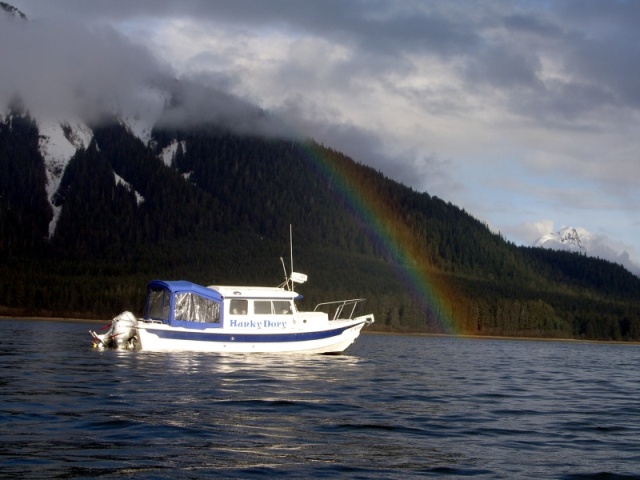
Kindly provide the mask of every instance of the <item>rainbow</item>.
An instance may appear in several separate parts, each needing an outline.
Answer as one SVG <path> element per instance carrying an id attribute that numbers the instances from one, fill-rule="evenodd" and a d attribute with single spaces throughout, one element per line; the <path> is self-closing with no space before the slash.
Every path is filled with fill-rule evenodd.
<path id="1" fill-rule="evenodd" d="M 464 327 L 465 322 L 458 318 L 461 312 L 454 313 L 455 307 L 450 299 L 457 297 L 442 274 L 426 266 L 420 255 L 422 250 L 415 236 L 410 230 L 407 224 L 400 219 L 397 210 L 385 203 L 371 187 L 351 174 L 352 162 L 333 161 L 320 146 L 312 143 L 300 144 L 322 175 L 326 176 L 360 222 L 361 228 L 379 244 L 398 266 L 397 274 L 405 289 L 419 302 L 421 311 L 426 318 L 434 319 L 443 333 L 458 335 L 468 333 Z"/>

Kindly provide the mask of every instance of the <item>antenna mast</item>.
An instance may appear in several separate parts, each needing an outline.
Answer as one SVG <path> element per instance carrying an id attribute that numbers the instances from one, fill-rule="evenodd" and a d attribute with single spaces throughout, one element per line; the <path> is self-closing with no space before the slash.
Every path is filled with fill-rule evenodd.
<path id="1" fill-rule="evenodd" d="M 304 283 L 307 281 L 307 277 L 305 274 L 294 272 L 293 267 L 293 252 L 292 231 L 292 227 L 290 223 L 290 265 L 291 269 L 289 277 L 286 279 L 286 283 L 289 289 L 292 291 L 294 290 L 295 283 Z M 284 267 L 284 261 L 283 264 Z M 286 274 L 286 268 L 285 271 Z"/>
<path id="2" fill-rule="evenodd" d="M 292 237 L 292 226 L 290 223 L 290 272 L 292 273 L 294 272 L 293 265 L 293 256 Z"/>

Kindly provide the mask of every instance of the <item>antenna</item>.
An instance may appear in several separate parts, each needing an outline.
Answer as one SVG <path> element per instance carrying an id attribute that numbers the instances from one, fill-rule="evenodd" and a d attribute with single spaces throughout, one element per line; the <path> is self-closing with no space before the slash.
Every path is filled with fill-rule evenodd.
<path id="1" fill-rule="evenodd" d="M 293 255 L 292 236 L 292 225 L 290 224 L 290 268 L 290 272 L 292 273 L 294 272 L 293 265 Z"/>
<path id="2" fill-rule="evenodd" d="M 283 268 L 285 280 L 284 284 L 280 285 L 282 286 L 287 285 L 288 287 L 288 277 L 285 264 L 283 259 L 281 256 L 280 258 Z"/>
<path id="3" fill-rule="evenodd" d="M 293 271 L 293 257 L 292 234 L 292 228 L 290 224 L 290 259 L 291 269 L 290 274 L 287 274 L 285 263 L 282 257 L 280 257 L 281 262 L 283 267 L 285 277 L 285 281 L 279 285 L 279 288 L 286 288 L 290 291 L 294 291 L 295 283 L 301 284 L 306 282 L 308 277 L 304 274 Z"/>

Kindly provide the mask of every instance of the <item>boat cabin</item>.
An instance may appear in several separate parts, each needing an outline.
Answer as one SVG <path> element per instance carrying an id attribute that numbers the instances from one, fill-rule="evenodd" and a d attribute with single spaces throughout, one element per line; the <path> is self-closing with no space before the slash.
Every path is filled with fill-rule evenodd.
<path id="1" fill-rule="evenodd" d="M 144 321 L 198 329 L 217 327 L 250 327 L 257 317 L 266 321 L 262 326 L 285 326 L 287 319 L 291 319 L 296 311 L 294 299 L 300 296 L 297 293 L 279 288 L 262 287 L 204 286 L 185 281 L 166 281 L 154 280 L 148 284 L 146 305 L 144 316 Z"/>

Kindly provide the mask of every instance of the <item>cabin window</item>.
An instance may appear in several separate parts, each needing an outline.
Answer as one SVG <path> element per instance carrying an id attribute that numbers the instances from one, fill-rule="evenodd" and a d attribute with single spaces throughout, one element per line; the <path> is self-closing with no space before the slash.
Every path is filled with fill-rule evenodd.
<path id="1" fill-rule="evenodd" d="M 273 301 L 273 306 L 275 315 L 276 314 L 290 314 L 292 313 L 291 306 L 291 302 L 289 301 Z"/>
<path id="2" fill-rule="evenodd" d="M 268 315 L 272 314 L 271 305 L 271 301 L 254 301 L 254 313 L 257 314 L 268 314 Z"/>
<path id="3" fill-rule="evenodd" d="M 230 302 L 230 312 L 235 315 L 246 315 L 248 311 L 248 301 L 241 299 L 232 299 Z"/>
<path id="4" fill-rule="evenodd" d="M 274 300 L 273 301 L 269 300 L 259 300 L 261 301 L 256 300 L 254 303 L 254 314 L 266 314 L 271 315 L 275 314 L 279 315 L 284 314 L 292 314 L 291 302 L 286 300 L 282 301 Z"/>
<path id="5" fill-rule="evenodd" d="M 170 294 L 167 290 L 159 288 L 161 289 L 150 289 L 148 293 L 146 314 L 144 318 L 148 318 L 158 320 L 168 321 L 170 308 Z"/>
<path id="6" fill-rule="evenodd" d="M 180 293 L 175 295 L 175 320 L 184 321 L 189 321 L 203 323 L 220 323 L 220 312 L 219 303 L 212 300 L 190 292 L 187 293 Z"/>

